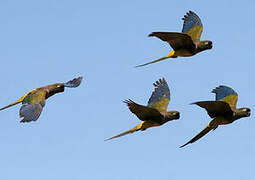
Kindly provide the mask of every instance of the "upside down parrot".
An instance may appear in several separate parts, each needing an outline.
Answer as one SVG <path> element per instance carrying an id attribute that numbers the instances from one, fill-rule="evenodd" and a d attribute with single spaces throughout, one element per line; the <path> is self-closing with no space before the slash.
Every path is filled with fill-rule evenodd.
<path id="1" fill-rule="evenodd" d="M 238 95 L 232 88 L 225 86 L 220 86 L 212 90 L 213 91 L 211 92 L 216 94 L 216 101 L 203 101 L 192 103 L 197 105 L 205 109 L 210 117 L 214 119 L 198 134 L 184 145 L 180 146 L 180 148 L 185 146 L 196 141 L 212 130 L 214 130 L 220 125 L 224 125 L 232 123 L 237 120 L 244 117 L 249 117 L 250 115 L 250 109 L 246 107 L 242 108 L 236 108 L 237 101 L 238 99 Z"/>
<path id="2" fill-rule="evenodd" d="M 16 101 L 15 102 L 0 109 L 0 111 L 15 105 L 19 103 L 22 103 L 22 105 L 19 112 L 20 117 L 23 118 L 20 122 L 27 122 L 36 121 L 39 117 L 48 98 L 57 93 L 64 92 L 65 87 L 74 88 L 79 86 L 82 80 L 82 77 L 78 77 L 65 83 L 57 83 L 38 88 L 32 90 Z"/>
<path id="3" fill-rule="evenodd" d="M 167 83 L 164 78 L 157 80 L 154 84 L 155 88 L 148 102 L 147 106 L 140 105 L 129 99 L 122 102 L 126 103 L 130 111 L 136 115 L 142 122 L 133 128 L 125 132 L 105 140 L 105 141 L 123 136 L 124 135 L 138 131 L 143 131 L 149 128 L 162 125 L 169 121 L 177 119 L 179 119 L 180 115 L 181 114 L 177 111 L 167 111 L 167 108 L 170 101 L 170 91 Z"/>
<path id="4" fill-rule="evenodd" d="M 191 11 L 190 11 L 181 19 L 184 20 L 182 31 L 181 33 L 175 32 L 153 32 L 148 36 L 150 37 L 154 36 L 160 39 L 169 43 L 173 50 L 167 55 L 159 59 L 140 65 L 139 65 L 135 67 L 139 67 L 143 66 L 164 60 L 169 58 L 186 57 L 192 56 L 198 53 L 212 48 L 212 41 L 207 40 L 203 41 L 199 41 L 203 30 L 203 26 L 201 20 L 198 15 Z"/>

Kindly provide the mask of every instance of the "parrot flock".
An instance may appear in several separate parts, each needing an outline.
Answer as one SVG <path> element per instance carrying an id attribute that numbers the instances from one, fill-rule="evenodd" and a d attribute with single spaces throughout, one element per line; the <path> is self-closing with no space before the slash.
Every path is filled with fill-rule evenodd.
<path id="1" fill-rule="evenodd" d="M 136 115 L 141 122 L 136 126 L 129 130 L 105 140 L 106 141 L 120 137 L 138 131 L 143 131 L 152 127 L 160 126 L 170 121 L 177 120 L 180 118 L 180 112 L 175 110 L 167 111 L 168 105 L 170 101 L 170 91 L 166 79 L 162 78 L 153 83 L 155 88 L 151 96 L 148 101 L 147 105 L 141 105 L 129 99 L 123 101 L 132 113 Z M 193 56 L 200 52 L 207 50 L 212 49 L 212 41 L 208 40 L 201 41 L 200 38 L 203 30 L 203 26 L 201 20 L 197 14 L 190 10 L 182 19 L 184 21 L 183 25 L 182 32 L 152 32 L 148 37 L 156 37 L 163 41 L 167 42 L 173 50 L 166 56 L 150 62 L 136 66 L 134 67 L 141 67 L 170 58 L 187 57 Z M 237 92 L 230 87 L 224 85 L 220 85 L 211 91 L 216 95 L 215 101 L 211 100 L 207 101 L 200 101 L 192 103 L 199 106 L 207 111 L 207 113 L 212 119 L 204 129 L 189 141 L 181 146 L 179 147 L 181 148 L 187 145 L 195 142 L 211 131 L 217 129 L 219 125 L 224 125 L 229 124 L 244 117 L 249 117 L 251 112 L 250 108 L 246 107 L 240 108 L 236 107 L 238 96 Z M 48 98 L 57 93 L 64 92 L 65 87 L 71 88 L 75 88 L 79 86 L 84 78 L 79 77 L 64 83 L 56 83 L 31 90 L 15 102 L 0 109 L 0 111 L 20 103 L 23 103 L 19 111 L 19 115 L 22 123 L 27 122 L 35 121 L 39 118 Z"/>

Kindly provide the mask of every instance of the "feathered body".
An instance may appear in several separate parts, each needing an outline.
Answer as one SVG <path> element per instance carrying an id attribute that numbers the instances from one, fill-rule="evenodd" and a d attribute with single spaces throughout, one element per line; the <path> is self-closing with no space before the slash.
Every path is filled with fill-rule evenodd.
<path id="1" fill-rule="evenodd" d="M 78 87 L 82 81 L 82 77 L 79 77 L 67 82 L 68 83 L 57 83 L 50 85 L 34 89 L 29 92 L 22 97 L 18 100 L 11 104 L 4 107 L 0 109 L 0 111 L 10 107 L 19 103 L 22 103 L 22 106 L 19 111 L 20 117 L 24 118 L 19 122 L 25 122 L 36 121 L 39 117 L 42 111 L 47 99 L 57 93 L 64 92 L 65 87 Z"/>
<path id="2" fill-rule="evenodd" d="M 147 106 L 140 105 L 129 99 L 124 101 L 127 105 L 131 112 L 135 114 L 142 122 L 133 128 L 127 131 L 116 136 L 110 138 L 105 140 L 108 140 L 123 136 L 124 135 L 138 131 L 143 131 L 149 128 L 162 125 L 169 121 L 176 119 L 179 119 L 180 115 L 178 111 L 167 111 L 167 109 L 170 99 L 170 91 L 168 86 L 167 83 L 164 78 L 162 78 L 154 83 L 155 89 L 150 98 Z"/>
<path id="3" fill-rule="evenodd" d="M 201 33 L 202 35 L 203 27 L 202 22 L 198 15 L 191 11 L 190 11 L 182 18 L 184 21 L 182 31 L 181 33 L 175 32 L 154 32 L 150 34 L 149 33 L 149 37 L 153 37 L 154 36 L 162 40 L 163 41 L 168 42 L 172 49 L 173 49 L 168 55 L 161 58 L 148 63 L 136 66 L 136 67 L 140 67 L 143 66 L 164 60 L 164 59 L 182 57 L 188 57 L 193 56 L 198 53 L 212 48 L 212 41 L 207 40 L 203 41 L 200 41 Z"/>
<path id="4" fill-rule="evenodd" d="M 250 109 L 245 107 L 243 108 L 236 108 L 237 101 L 238 99 L 238 95 L 232 88 L 225 86 L 220 86 L 216 88 L 211 91 L 216 94 L 216 101 L 202 101 L 193 103 L 205 109 L 210 117 L 214 119 L 197 135 L 185 144 L 180 147 L 183 147 L 187 145 L 196 141 L 212 130 L 215 130 L 219 125 L 223 125 L 230 124 L 239 119 L 245 117 L 249 117 L 250 115 Z"/>

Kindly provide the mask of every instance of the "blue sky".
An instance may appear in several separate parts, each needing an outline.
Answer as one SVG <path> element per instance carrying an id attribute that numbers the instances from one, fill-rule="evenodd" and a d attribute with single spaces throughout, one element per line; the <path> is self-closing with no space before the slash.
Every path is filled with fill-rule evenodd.
<path id="1" fill-rule="evenodd" d="M 67 180 L 71 179 L 150 180 L 178 180 L 182 179 L 199 180 L 229 179 L 233 180 L 246 179 L 255 179 L 254 170 L 254 153 L 255 149 L 254 134 L 255 123 L 253 114 L 254 100 L 254 34 L 254 1 L 204 1 L 172 0 L 144 1 L 79 1 L 53 0 L 35 1 L 1 0 L 0 5 L 0 29 L 1 89 L 0 106 L 7 105 L 34 88 L 58 82 L 64 82 L 82 75 L 84 80 L 80 87 L 75 89 L 67 89 L 64 93 L 55 95 L 48 100 L 39 120 L 33 123 L 20 124 L 18 114 L 20 105 L 0 112 L 0 137 L 1 141 L 0 156 L 0 178 L 7 180 L 19 179 L 33 180 L 58 179 Z M 196 12 L 202 20 L 204 27 L 202 39 L 213 41 L 213 49 L 201 53 L 193 57 L 168 60 L 142 68 L 133 68 L 134 66 L 166 55 L 170 51 L 169 45 L 155 38 L 147 38 L 148 34 L 154 31 L 181 31 L 183 15 L 189 10 Z M 102 140 L 131 128 L 140 122 L 121 101 L 130 98 L 140 104 L 146 104 L 153 89 L 152 83 L 164 76 L 171 90 L 171 101 L 168 109 L 181 111 L 181 120 L 170 122 L 161 127 L 153 128 L 107 142 Z M 196 142 L 182 149 L 177 148 L 203 129 L 210 120 L 204 109 L 189 104 L 195 101 L 214 99 L 214 94 L 210 93 L 212 89 L 221 84 L 230 86 L 239 93 L 238 107 L 250 107 L 252 111 L 251 117 L 242 119 L 229 125 L 220 127 Z"/>

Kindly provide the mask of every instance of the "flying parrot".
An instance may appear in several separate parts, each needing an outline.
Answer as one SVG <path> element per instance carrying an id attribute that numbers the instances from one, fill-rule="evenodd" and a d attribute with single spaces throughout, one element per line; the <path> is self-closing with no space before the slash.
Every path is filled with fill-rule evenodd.
<path id="1" fill-rule="evenodd" d="M 207 40 L 203 41 L 199 41 L 203 30 L 203 26 L 201 20 L 198 15 L 191 11 L 190 11 L 181 19 L 184 20 L 182 31 L 181 33 L 175 32 L 153 32 L 148 36 L 150 37 L 154 36 L 164 41 L 168 42 L 171 47 L 173 50 L 167 55 L 166 56 L 148 63 L 136 66 L 136 67 L 140 67 L 143 66 L 164 60 L 164 59 L 182 57 L 187 57 L 192 56 L 196 54 L 205 50 L 213 48 L 212 47 L 212 41 Z"/>
<path id="2" fill-rule="evenodd" d="M 15 102 L 0 109 L 0 111 L 15 105 L 22 102 L 22 105 L 19 112 L 20 118 L 24 118 L 19 122 L 27 122 L 36 121 L 39 117 L 48 98 L 57 93 L 64 92 L 65 87 L 74 88 L 79 86 L 83 78 L 82 77 L 78 77 L 65 83 L 57 83 L 50 85 L 38 88 L 32 90 L 16 101 Z"/>
<path id="3" fill-rule="evenodd" d="M 179 119 L 180 115 L 181 114 L 177 111 L 167 111 L 167 108 L 170 101 L 170 91 L 167 83 L 164 78 L 157 80 L 153 85 L 155 86 L 155 87 L 154 91 L 151 96 L 148 102 L 147 106 L 140 105 L 129 99 L 122 102 L 126 103 L 130 111 L 136 115 L 142 122 L 133 128 L 125 132 L 105 140 L 105 141 L 123 136 L 124 135 L 138 131 L 143 131 L 147 129 L 148 128 L 156 126 L 160 126 L 171 120 Z"/>
<path id="4" fill-rule="evenodd" d="M 216 94 L 216 101 L 203 101 L 192 103 L 197 105 L 205 109 L 210 117 L 214 119 L 197 135 L 185 144 L 181 146 L 180 147 L 180 148 L 185 146 L 196 141 L 212 130 L 214 130 L 220 125 L 224 125 L 229 124 L 241 118 L 250 116 L 250 109 L 246 107 L 242 108 L 236 108 L 236 106 L 238 98 L 238 95 L 232 88 L 225 86 L 222 85 L 212 90 L 213 91 L 211 92 Z"/>

